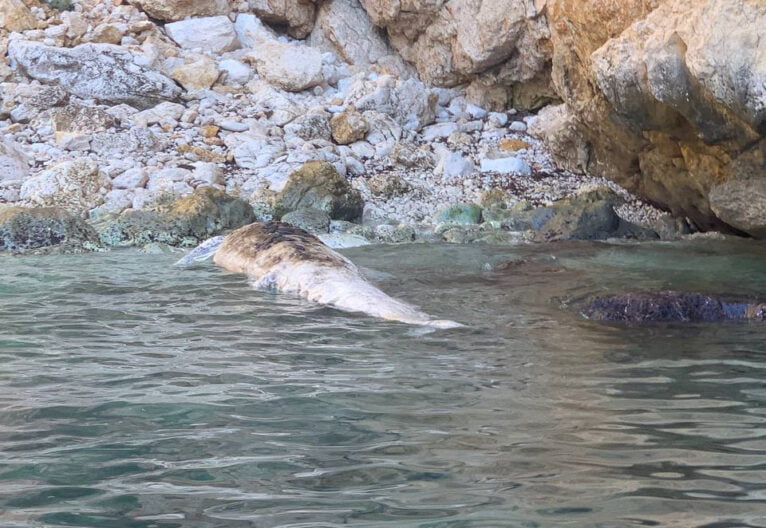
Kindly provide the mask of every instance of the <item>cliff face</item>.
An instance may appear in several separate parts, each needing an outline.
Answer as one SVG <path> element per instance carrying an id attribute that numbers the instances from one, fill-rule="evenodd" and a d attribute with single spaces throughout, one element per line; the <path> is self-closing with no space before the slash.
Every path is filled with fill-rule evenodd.
<path id="1" fill-rule="evenodd" d="M 544 113 L 537 127 L 564 166 L 607 176 L 680 216 L 686 216 L 703 229 L 741 230 L 756 236 L 766 235 L 766 169 L 764 165 L 764 134 L 766 130 L 766 47 L 761 41 L 762 29 L 766 23 L 766 2 L 759 0 L 549 0 L 546 7 L 553 45 L 553 82 L 565 105 Z"/>
<path id="2" fill-rule="evenodd" d="M 759 37 L 766 22 L 766 2 L 759 0 L 452 0 L 361 0 L 374 24 L 386 29 L 393 46 L 416 67 L 423 80 L 440 85 L 472 83 L 468 95 L 486 105 L 512 104 L 529 109 L 550 98 L 550 85 L 564 105 L 544 111 L 535 129 L 545 138 L 562 166 L 572 170 L 605 176 L 706 230 L 741 231 L 757 236 L 766 235 L 766 183 L 763 136 L 766 131 L 766 46 Z"/>

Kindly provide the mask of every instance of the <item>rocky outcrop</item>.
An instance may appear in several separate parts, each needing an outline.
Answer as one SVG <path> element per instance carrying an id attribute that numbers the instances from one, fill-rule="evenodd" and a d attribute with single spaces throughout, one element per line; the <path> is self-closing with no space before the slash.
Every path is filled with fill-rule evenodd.
<path id="1" fill-rule="evenodd" d="M 552 96 L 548 81 L 549 77 L 550 50 L 548 26 L 541 10 L 543 2 L 528 0 L 416 0 L 405 2 L 398 0 L 361 0 L 373 23 L 386 29 L 392 44 L 404 58 L 415 65 L 422 79 L 440 85 L 452 86 L 472 80 L 482 86 L 479 93 L 494 89 L 505 90 L 505 102 L 528 108 L 539 106 Z"/>
<path id="2" fill-rule="evenodd" d="M 80 252 L 100 248 L 96 231 L 82 219 L 60 208 L 28 208 L 13 206 L 0 206 L 0 252 L 20 253 L 33 252 Z"/>
<path id="3" fill-rule="evenodd" d="M 317 0 L 249 0 L 248 4 L 252 12 L 267 23 L 286 26 L 290 35 L 298 39 L 306 38 L 314 26 L 315 13 Z"/>
<path id="4" fill-rule="evenodd" d="M 172 100 L 178 97 L 181 91 L 172 80 L 145 65 L 146 60 L 119 46 L 108 44 L 85 44 L 72 48 L 61 48 L 30 41 L 15 40 L 9 45 L 8 52 L 11 61 L 27 75 L 43 83 L 57 85 L 70 93 L 79 97 L 96 99 L 116 104 L 125 103 L 142 108 L 150 107 L 164 100 Z"/>
<path id="5" fill-rule="evenodd" d="M 766 22 L 766 5 L 746 0 L 673 1 L 651 0 L 628 0 L 618 3 L 595 1 L 550 0 L 546 3 L 554 47 L 553 78 L 558 93 L 567 104 L 552 114 L 558 125 L 539 123 L 538 132 L 547 138 L 560 162 L 568 168 L 604 175 L 682 217 L 687 217 L 699 228 L 743 231 L 759 237 L 766 212 L 755 218 L 740 219 L 733 212 L 739 210 L 737 188 L 753 189 L 751 181 L 764 178 L 766 118 L 764 85 L 766 64 L 759 37 Z"/>
<path id="6" fill-rule="evenodd" d="M 152 17 L 164 21 L 173 21 L 182 20 L 188 17 L 198 16 L 224 15 L 230 13 L 230 4 L 229 0 L 130 0 L 130 3 L 136 5 Z"/>
<path id="7" fill-rule="evenodd" d="M 263 39 L 258 42 L 255 49 L 247 55 L 254 64 L 258 74 L 274 85 L 290 92 L 299 92 L 318 85 L 323 81 L 322 62 L 321 52 L 314 48 L 296 43 L 284 43 L 274 40 Z"/>
<path id="8" fill-rule="evenodd" d="M 8 31 L 21 31 L 31 29 L 37 26 L 37 21 L 27 6 L 20 0 L 0 0 L 0 30 L 4 29 Z"/>

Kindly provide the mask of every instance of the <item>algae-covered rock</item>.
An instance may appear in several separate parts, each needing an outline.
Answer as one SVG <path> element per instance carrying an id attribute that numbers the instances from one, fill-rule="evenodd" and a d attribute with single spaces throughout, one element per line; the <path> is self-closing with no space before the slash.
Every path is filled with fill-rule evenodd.
<path id="1" fill-rule="evenodd" d="M 82 219 L 60 208 L 49 207 L 45 208 L 27 208 L 15 206 L 0 206 L 0 252 L 21 253 L 46 253 L 50 252 L 73 253 L 100 249 L 99 239 L 95 230 Z"/>
<path id="2" fill-rule="evenodd" d="M 592 240 L 600 240 L 611 238 L 657 239 L 658 235 L 653 231 L 628 222 L 618 216 L 613 208 L 622 200 L 613 191 L 606 189 L 599 189 L 556 202 L 550 206 L 536 209 L 528 213 L 525 218 L 531 228 L 536 232 L 535 238 L 539 240 L 567 240 L 571 239 Z"/>
<path id="3" fill-rule="evenodd" d="M 233 229 L 254 222 L 256 218 L 253 209 L 247 202 L 210 187 L 200 187 L 193 193 L 155 211 L 142 211 L 130 210 L 119 215 L 106 218 L 98 226 L 99 237 L 104 244 L 112 247 L 141 246 L 156 242 L 176 246 L 192 246 L 227 229 Z"/>
<path id="4" fill-rule="evenodd" d="M 482 215 L 482 208 L 476 204 L 470 203 L 462 203 L 460 204 L 452 205 L 440 210 L 435 214 L 434 219 L 437 223 L 459 224 L 463 225 L 468 224 L 476 224 L 480 223 Z"/>
<path id="5" fill-rule="evenodd" d="M 323 233 L 328 233 L 331 220 L 329 214 L 325 211 L 312 208 L 302 208 L 286 214 L 282 217 L 282 222 L 294 225 L 314 234 Z"/>
<path id="6" fill-rule="evenodd" d="M 303 208 L 312 208 L 325 211 L 334 219 L 353 221 L 361 218 L 364 202 L 359 192 L 351 187 L 344 177 L 339 174 L 332 164 L 322 161 L 311 161 L 306 163 L 299 169 L 290 175 L 283 190 L 276 196 L 274 206 L 274 214 L 277 219 L 288 213 Z"/>

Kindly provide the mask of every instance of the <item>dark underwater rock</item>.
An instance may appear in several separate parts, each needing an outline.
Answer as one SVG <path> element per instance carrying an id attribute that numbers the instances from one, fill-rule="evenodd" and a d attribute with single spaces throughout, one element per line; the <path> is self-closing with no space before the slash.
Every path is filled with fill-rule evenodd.
<path id="1" fill-rule="evenodd" d="M 712 322 L 735 321 L 766 321 L 766 304 L 743 300 L 730 302 L 714 296 L 695 293 L 664 292 L 654 293 L 631 293 L 601 296 L 591 299 L 582 311 L 583 315 L 590 319 L 608 322 L 642 323 L 647 322 Z"/>

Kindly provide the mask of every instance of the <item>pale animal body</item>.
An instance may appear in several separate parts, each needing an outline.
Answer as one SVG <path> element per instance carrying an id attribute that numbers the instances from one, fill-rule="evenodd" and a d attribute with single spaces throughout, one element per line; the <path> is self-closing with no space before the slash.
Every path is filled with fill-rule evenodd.
<path id="1" fill-rule="evenodd" d="M 214 263 L 227 270 L 248 275 L 256 288 L 268 288 L 301 296 L 311 301 L 332 306 L 345 311 L 358 312 L 385 319 L 438 328 L 453 328 L 461 325 L 453 321 L 435 319 L 411 305 L 391 297 L 366 280 L 358 268 L 350 260 L 331 249 L 310 233 L 289 224 L 278 222 L 248 224 L 225 237 L 218 237 L 205 243 L 178 263 L 183 265 L 212 256 Z"/>

